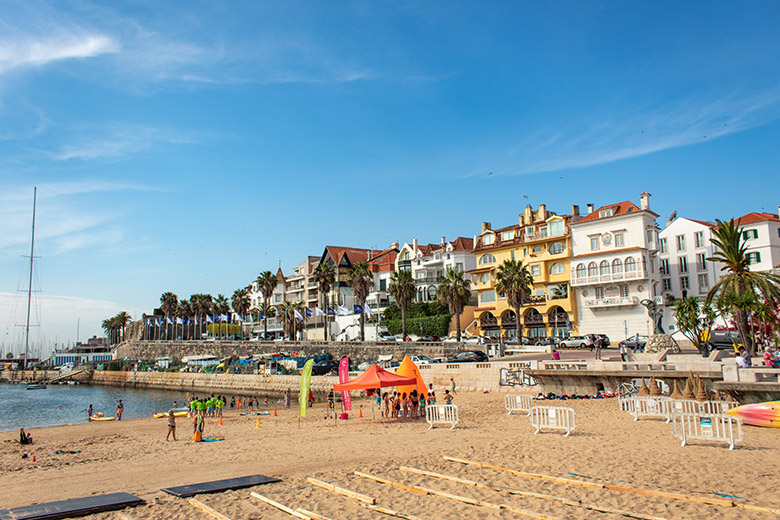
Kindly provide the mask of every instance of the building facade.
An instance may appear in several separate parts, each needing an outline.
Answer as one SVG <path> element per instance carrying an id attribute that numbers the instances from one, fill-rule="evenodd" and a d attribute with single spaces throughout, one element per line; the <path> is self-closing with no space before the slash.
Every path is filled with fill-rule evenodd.
<path id="1" fill-rule="evenodd" d="M 438 287 L 440 283 L 440 279 L 450 268 L 462 273 L 472 270 L 476 267 L 476 257 L 473 251 L 473 238 L 458 237 L 454 240 L 447 242 L 446 237 L 442 237 L 440 243 L 436 244 L 419 245 L 417 239 L 413 239 L 411 244 L 407 243 L 401 248 L 398 254 L 395 269 L 411 272 L 416 286 L 415 302 L 429 302 L 438 301 Z"/>
<path id="2" fill-rule="evenodd" d="M 777 273 L 780 268 L 780 217 L 780 206 L 777 214 L 758 212 L 752 212 L 745 215 L 736 220 L 742 230 L 743 238 L 746 242 L 748 255 L 750 262 L 750 269 L 754 271 L 772 271 Z"/>
<path id="3" fill-rule="evenodd" d="M 657 264 L 658 230 L 654 220 L 659 216 L 649 209 L 650 194 L 645 192 L 640 195 L 640 207 L 628 201 L 603 206 L 594 211 L 592 205 L 588 204 L 588 214 L 571 225 L 573 249 L 571 283 L 576 293 L 580 334 L 599 333 L 607 334 L 613 342 L 637 334 L 652 334 L 653 328 L 646 309 L 641 303 L 649 299 L 659 306 L 663 304 L 660 288 L 660 277 Z"/>
<path id="4" fill-rule="evenodd" d="M 521 327 L 524 335 L 532 338 L 555 337 L 565 337 L 578 331 L 577 304 L 570 286 L 570 259 L 573 251 L 571 237 L 571 225 L 580 218 L 578 206 L 572 206 L 572 215 L 558 215 L 548 211 L 543 203 L 536 211 L 529 206 L 519 216 L 517 224 L 494 230 L 489 222 L 483 222 L 481 233 L 476 237 L 474 251 L 477 266 L 469 271 L 473 288 L 477 294 L 478 306 L 474 313 L 479 335 L 509 339 L 516 335 L 517 317 L 505 299 L 496 292 L 496 274 L 500 265 L 507 260 L 518 260 L 528 267 L 534 281 L 529 299 L 521 308 Z"/>

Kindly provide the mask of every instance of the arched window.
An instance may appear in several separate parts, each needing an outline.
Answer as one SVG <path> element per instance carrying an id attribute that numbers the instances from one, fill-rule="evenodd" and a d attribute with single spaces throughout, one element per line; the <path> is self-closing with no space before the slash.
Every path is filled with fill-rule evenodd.
<path id="1" fill-rule="evenodd" d="M 436 299 L 436 295 L 437 291 L 435 286 L 430 286 L 427 291 L 428 295 L 428 301 L 435 301 Z"/>
<path id="2" fill-rule="evenodd" d="M 560 262 L 554 262 L 550 268 L 550 274 L 558 274 L 565 273 L 566 269 L 564 264 Z"/>
<path id="3" fill-rule="evenodd" d="M 496 262 L 496 259 L 494 255 L 490 254 L 486 254 L 479 258 L 479 264 L 481 265 L 485 264 L 494 263 Z"/>
<path id="4" fill-rule="evenodd" d="M 552 254 L 559 254 L 564 252 L 565 248 L 563 243 L 561 242 L 553 242 L 550 246 L 548 251 Z"/>
<path id="5" fill-rule="evenodd" d="M 634 258 L 632 257 L 627 257 L 624 263 L 625 273 L 631 272 L 635 272 L 636 270 L 636 262 Z"/>
<path id="6" fill-rule="evenodd" d="M 586 269 L 584 264 L 582 263 L 581 263 L 577 265 L 576 270 L 576 274 L 577 278 L 584 278 L 586 275 Z"/>
<path id="7" fill-rule="evenodd" d="M 606 260 L 602 260 L 604 261 L 600 262 L 599 269 L 599 274 L 602 276 L 610 275 L 611 271 L 610 270 L 610 263 Z"/>
<path id="8" fill-rule="evenodd" d="M 623 269 L 623 265 L 621 260 L 619 259 L 614 259 L 612 263 L 612 270 L 613 274 L 618 274 L 622 273 Z"/>
<path id="9" fill-rule="evenodd" d="M 598 268 L 596 263 L 594 262 L 590 262 L 587 269 L 588 271 L 588 276 L 590 277 L 599 275 L 598 274 Z"/>
<path id="10" fill-rule="evenodd" d="M 411 260 L 411 254 L 409 251 L 405 251 L 402 256 L 401 259 L 403 261 Z"/>

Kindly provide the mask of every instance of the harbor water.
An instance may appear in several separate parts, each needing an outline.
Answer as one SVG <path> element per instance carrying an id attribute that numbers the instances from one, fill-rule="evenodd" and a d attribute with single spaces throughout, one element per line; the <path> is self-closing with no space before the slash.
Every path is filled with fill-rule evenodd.
<path id="1" fill-rule="evenodd" d="M 87 407 L 92 404 L 94 412 L 102 412 L 106 417 L 115 415 L 117 402 L 121 399 L 124 405 L 123 419 L 149 418 L 156 412 L 166 411 L 173 407 L 175 400 L 180 407 L 184 405 L 187 395 L 181 392 L 83 385 L 49 385 L 46 389 L 28 390 L 24 384 L 0 384 L 0 431 L 8 431 L 17 430 L 22 427 L 27 428 L 73 424 L 88 422 Z"/>

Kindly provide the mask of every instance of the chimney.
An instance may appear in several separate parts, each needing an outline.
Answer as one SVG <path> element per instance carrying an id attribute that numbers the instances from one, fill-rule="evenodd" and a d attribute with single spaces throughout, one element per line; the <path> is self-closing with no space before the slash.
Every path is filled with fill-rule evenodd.
<path id="1" fill-rule="evenodd" d="M 537 220 L 539 221 L 543 221 L 547 219 L 546 205 L 544 204 L 540 204 L 539 207 L 538 212 L 538 216 Z"/>
<path id="2" fill-rule="evenodd" d="M 488 230 L 491 230 L 491 223 L 489 222 L 482 222 L 482 232 L 484 232 Z"/>
<path id="3" fill-rule="evenodd" d="M 414 238 L 413 241 L 413 251 L 415 256 L 416 256 L 418 249 L 418 243 L 417 238 Z"/>
<path id="4" fill-rule="evenodd" d="M 474 235 L 473 238 L 473 243 L 472 241 L 473 247 L 476 247 L 477 243 L 477 235 Z"/>
<path id="5" fill-rule="evenodd" d="M 588 215 L 592 213 L 594 208 L 594 206 L 592 203 L 588 203 L 587 205 L 586 203 L 587 209 L 587 213 Z"/>
<path id="6" fill-rule="evenodd" d="M 577 205 L 572 205 L 571 208 L 571 215 L 574 216 L 579 216 L 579 206 Z"/>
<path id="7" fill-rule="evenodd" d="M 647 192 L 646 191 L 640 194 L 640 209 L 643 210 L 649 210 L 649 199 L 651 195 Z"/>
<path id="8" fill-rule="evenodd" d="M 445 246 L 446 242 L 446 238 L 447 237 L 443 236 L 441 238 L 441 246 Z"/>
<path id="9" fill-rule="evenodd" d="M 393 249 L 399 249 L 399 243 L 397 241 L 390 243 L 390 248 Z"/>
<path id="10" fill-rule="evenodd" d="M 525 207 L 524 215 L 525 225 L 528 225 L 533 223 L 533 213 L 531 205 L 530 204 Z"/>

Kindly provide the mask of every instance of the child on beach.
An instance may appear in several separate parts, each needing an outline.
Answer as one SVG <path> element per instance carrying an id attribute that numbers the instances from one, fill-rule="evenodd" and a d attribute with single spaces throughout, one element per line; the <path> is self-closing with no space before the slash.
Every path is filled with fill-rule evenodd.
<path id="1" fill-rule="evenodd" d="M 394 391 L 393 408 L 392 415 L 390 415 L 394 418 L 398 418 L 400 413 L 401 407 L 401 397 L 399 393 L 395 392 Z"/>
<path id="2" fill-rule="evenodd" d="M 451 378 L 451 391 L 453 395 L 456 394 L 456 385 L 453 378 Z"/>
<path id="3" fill-rule="evenodd" d="M 435 397 L 435 393 L 432 382 L 429 384 L 428 399 L 428 404 L 430 405 L 434 405 L 436 401 Z"/>
<path id="4" fill-rule="evenodd" d="M 390 403 L 387 392 L 384 392 L 382 397 L 384 406 L 383 416 L 384 418 L 388 418 L 390 413 Z"/>
<path id="5" fill-rule="evenodd" d="M 426 403 L 425 395 L 421 395 L 419 401 L 419 416 L 422 417 L 426 417 L 425 411 Z"/>
<path id="6" fill-rule="evenodd" d="M 405 418 L 408 414 L 409 405 L 409 401 L 406 393 L 404 392 L 401 397 L 401 404 L 403 415 L 401 415 Z"/>
<path id="7" fill-rule="evenodd" d="M 444 400 L 446 405 L 451 405 L 453 400 L 453 396 L 450 394 L 449 390 L 445 390 Z"/>
<path id="8" fill-rule="evenodd" d="M 170 436 L 173 435 L 173 440 L 176 441 L 176 431 L 175 416 L 173 410 L 170 410 L 168 416 L 168 432 L 166 437 L 166 441 L 169 441 Z"/>
<path id="9" fill-rule="evenodd" d="M 117 420 L 121 421 L 124 408 L 124 406 L 122 400 L 120 399 L 117 405 L 116 413 L 117 419 Z"/>

